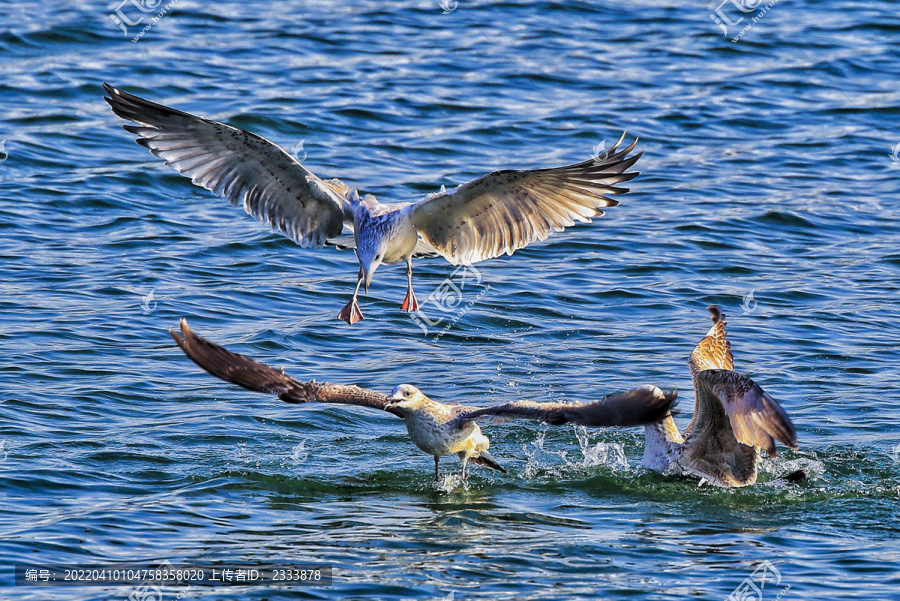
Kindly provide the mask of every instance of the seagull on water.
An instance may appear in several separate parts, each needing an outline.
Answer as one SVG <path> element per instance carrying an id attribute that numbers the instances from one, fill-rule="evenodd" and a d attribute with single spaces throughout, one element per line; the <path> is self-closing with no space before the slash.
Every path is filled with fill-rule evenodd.
<path id="1" fill-rule="evenodd" d="M 489 417 L 500 422 L 519 417 L 533 417 L 532 403 L 525 401 L 486 408 L 469 407 L 457 404 L 447 404 L 430 399 L 415 386 L 404 384 L 395 387 L 391 396 L 361 387 L 311 381 L 303 382 L 243 355 L 232 352 L 194 333 L 183 318 L 180 323 L 180 331 L 170 330 L 172 337 L 188 357 L 210 374 L 253 391 L 277 395 L 281 400 L 291 403 L 319 402 L 362 406 L 386 411 L 404 419 L 410 437 L 417 447 L 434 458 L 435 480 L 439 479 L 439 457 L 455 454 L 462 460 L 461 477 L 466 478 L 466 464 L 471 463 L 506 472 L 489 452 L 489 440 L 474 420 L 479 417 Z M 652 395 L 640 388 L 634 392 L 611 395 L 599 402 L 573 407 L 557 403 L 554 411 L 547 412 L 547 421 L 555 423 L 570 416 L 570 409 L 588 416 L 594 426 L 626 426 L 641 425 L 657 421 L 670 412 L 675 395 Z"/>
<path id="2" fill-rule="evenodd" d="M 697 476 L 715 485 L 726 487 L 748 486 L 756 482 L 759 451 L 766 451 L 772 458 L 776 456 L 775 439 L 794 450 L 798 448 L 795 428 L 783 408 L 757 384 L 745 375 L 735 371 L 729 342 L 725 338 L 725 315 L 718 306 L 709 306 L 714 324 L 707 335 L 696 347 L 691 355 L 689 363 L 695 391 L 695 409 L 693 418 L 682 436 L 669 410 L 660 419 L 645 425 L 645 450 L 643 461 L 645 467 L 664 474 L 685 474 Z M 512 404 L 520 407 L 517 417 L 543 421 L 553 425 L 573 423 L 585 426 L 605 425 L 591 405 L 561 405 L 557 403 L 520 402 Z M 620 394 L 627 398 L 663 399 L 678 396 L 674 390 L 664 391 L 654 386 L 643 386 Z M 506 407 L 500 406 L 470 413 L 470 419 L 503 412 Z M 805 477 L 804 470 L 798 470 L 780 479 L 787 482 L 797 482 Z"/>
<path id="3" fill-rule="evenodd" d="M 697 476 L 717 486 L 728 487 L 748 486 L 755 483 L 760 450 L 775 458 L 775 440 L 797 450 L 797 432 L 783 408 L 755 382 L 743 374 L 735 371 L 730 343 L 725 338 L 725 315 L 718 306 L 707 307 L 712 315 L 713 326 L 690 355 L 691 378 L 694 382 L 694 417 L 682 436 L 669 410 L 658 420 L 645 425 L 644 467 L 666 474 L 687 474 Z M 520 408 L 517 417 L 538 420 L 554 425 L 572 423 L 584 426 L 607 425 L 592 405 L 566 405 L 521 401 L 513 404 Z M 674 390 L 664 391 L 654 386 L 643 386 L 620 394 L 627 398 L 663 399 L 678 396 Z M 500 406 L 470 413 L 469 419 L 497 413 L 503 414 L 506 407 Z M 787 482 L 796 482 L 806 477 L 804 470 L 797 470 L 779 480 Z"/>
<path id="4" fill-rule="evenodd" d="M 630 155 L 638 140 L 621 149 L 625 133 L 614 146 L 598 157 L 563 167 L 528 170 L 499 170 L 461 185 L 450 192 L 443 188 L 419 201 L 383 204 L 369 194 L 362 196 L 338 179 L 320 179 L 287 151 L 259 135 L 146 100 L 104 83 L 105 98 L 116 115 L 133 123 L 122 127 L 137 136 L 137 143 L 200 186 L 229 201 L 284 234 L 302 247 L 332 246 L 355 249 L 360 267 L 354 295 L 337 316 L 351 325 L 364 318 L 356 300 L 362 285 L 367 292 L 377 266 L 405 261 L 408 286 L 402 309 L 414 313 L 419 307 L 412 285 L 412 257 L 441 255 L 453 265 L 466 265 L 508 254 L 570 226 L 603 215 L 603 209 L 619 203 L 607 196 L 626 193 L 629 189 L 616 185 L 633 179 L 639 172 L 625 172 L 640 158 L 641 153 Z M 346 227 L 353 235 L 341 235 Z"/>
<path id="5" fill-rule="evenodd" d="M 733 356 L 726 335 L 725 315 L 719 306 L 708 306 L 713 325 L 691 354 L 689 361 L 695 396 L 694 416 L 682 436 L 670 413 L 660 421 L 645 426 L 646 443 L 643 464 L 654 471 L 666 474 L 691 474 L 720 487 L 739 487 L 756 483 L 759 454 L 763 450 L 772 458 L 776 457 L 776 440 L 794 450 L 798 448 L 796 430 L 787 414 L 778 402 L 747 376 L 734 370 Z M 801 469 L 786 476 L 787 481 L 795 481 L 805 476 Z"/>
<path id="6" fill-rule="evenodd" d="M 438 464 L 441 456 L 457 454 L 462 462 L 461 476 L 465 479 L 467 463 L 483 465 L 496 470 L 506 472 L 488 451 L 490 442 L 474 421 L 457 419 L 468 408 L 432 401 L 414 386 L 404 384 L 394 388 L 392 396 L 356 386 L 340 385 L 312 381 L 302 382 L 278 370 L 247 357 L 230 351 L 194 333 L 185 319 L 180 321 L 180 334 L 173 329 L 169 332 L 187 356 L 210 374 L 253 391 L 274 394 L 284 401 L 291 403 L 317 402 L 363 406 L 386 411 L 404 419 L 409 434 L 414 444 L 427 454 L 434 456 L 435 480 L 439 480 Z"/>

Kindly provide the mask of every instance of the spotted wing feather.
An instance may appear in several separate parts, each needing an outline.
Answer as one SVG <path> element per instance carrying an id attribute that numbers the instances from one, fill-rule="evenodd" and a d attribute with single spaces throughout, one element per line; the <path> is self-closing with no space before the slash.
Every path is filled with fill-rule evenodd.
<path id="1" fill-rule="evenodd" d="M 692 375 L 707 369 L 734 370 L 733 356 L 730 347 L 730 343 L 726 337 L 726 328 L 725 315 L 718 306 L 712 305 L 708 307 L 713 324 L 705 337 L 697 344 L 690 357 L 689 364 Z"/>
<path id="2" fill-rule="evenodd" d="M 730 370 L 705 370 L 698 373 L 698 414 L 691 430 L 688 434 L 689 439 L 695 432 L 699 435 L 705 428 L 730 429 L 738 442 L 763 449 L 772 457 L 776 456 L 775 440 L 793 449 L 798 448 L 796 430 L 787 414 L 778 402 L 747 376 Z M 722 409 L 728 420 L 727 424 L 717 424 Z"/>

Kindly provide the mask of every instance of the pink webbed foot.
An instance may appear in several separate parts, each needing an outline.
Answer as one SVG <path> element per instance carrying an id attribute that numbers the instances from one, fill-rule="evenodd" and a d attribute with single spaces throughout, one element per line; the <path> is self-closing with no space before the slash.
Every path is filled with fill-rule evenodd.
<path id="1" fill-rule="evenodd" d="M 338 319 L 345 321 L 348 325 L 352 325 L 357 322 L 364 319 L 363 315 L 358 305 L 356 298 L 352 298 L 342 309 L 338 315 Z"/>
<path id="2" fill-rule="evenodd" d="M 408 287 L 407 294 L 401 306 L 402 309 L 409 312 L 417 312 L 419 309 L 419 305 L 416 297 L 412 287 Z"/>

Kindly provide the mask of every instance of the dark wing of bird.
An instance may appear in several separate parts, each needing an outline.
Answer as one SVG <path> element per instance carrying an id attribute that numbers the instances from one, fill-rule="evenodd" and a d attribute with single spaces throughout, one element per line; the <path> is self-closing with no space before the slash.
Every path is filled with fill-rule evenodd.
<path id="1" fill-rule="evenodd" d="M 793 449 L 799 448 L 795 428 L 782 406 L 749 377 L 737 372 L 717 369 L 700 371 L 697 376 L 697 413 L 687 438 L 706 435 L 706 431 L 719 431 L 730 427 L 737 442 L 761 448 L 772 457 L 776 457 L 775 439 Z M 721 423 L 726 416 L 729 423 Z"/>
<path id="2" fill-rule="evenodd" d="M 390 396 L 361 387 L 310 381 L 300 381 L 278 370 L 240 354 L 232 352 L 194 333 L 183 318 L 180 322 L 180 333 L 172 328 L 170 334 L 187 356 L 202 368 L 214 376 L 252 391 L 273 394 L 285 402 L 294 403 L 316 402 L 354 405 L 384 410 L 399 416 L 398 412 L 387 407 Z"/>
<path id="3" fill-rule="evenodd" d="M 674 405 L 677 395 L 675 390 L 664 391 L 655 386 L 641 386 L 627 391 L 611 394 L 596 402 L 587 404 L 579 403 L 568 404 L 562 403 L 519 401 L 487 408 L 476 409 L 461 413 L 456 420 L 471 420 L 488 416 L 502 420 L 517 419 L 528 419 L 540 421 L 553 425 L 560 425 L 568 423 L 592 427 L 625 426 L 635 426 L 655 422 L 665 417 Z"/>

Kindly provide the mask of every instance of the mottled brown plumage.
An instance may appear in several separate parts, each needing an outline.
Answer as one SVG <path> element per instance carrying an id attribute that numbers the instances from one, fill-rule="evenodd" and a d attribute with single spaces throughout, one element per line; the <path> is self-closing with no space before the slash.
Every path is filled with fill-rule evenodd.
<path id="1" fill-rule="evenodd" d="M 733 356 L 730 349 L 730 343 L 726 338 L 726 325 L 724 314 L 718 306 L 713 305 L 707 308 L 711 314 L 713 325 L 702 340 L 697 344 L 690 356 L 689 365 L 692 377 L 703 370 L 710 369 L 734 370 Z"/>
<path id="2" fill-rule="evenodd" d="M 252 391 L 272 394 L 286 402 L 295 404 L 313 402 L 356 405 L 387 411 L 402 418 L 399 411 L 390 407 L 391 396 L 361 387 L 310 381 L 300 381 L 278 370 L 240 354 L 232 352 L 194 333 L 184 318 L 180 322 L 180 331 L 170 330 L 172 337 L 188 357 L 212 375 Z"/>
<path id="3" fill-rule="evenodd" d="M 415 386 L 405 384 L 396 386 L 391 396 L 355 386 L 297 380 L 281 371 L 224 348 L 194 333 L 183 318 L 180 323 L 180 331 L 170 330 L 172 337 L 188 357 L 210 374 L 253 391 L 272 394 L 289 403 L 319 402 L 361 406 L 387 411 L 404 419 L 411 438 L 416 446 L 434 457 L 436 478 L 439 457 L 456 453 L 462 461 L 461 475 L 465 477 L 467 463 L 474 463 L 505 472 L 488 451 L 489 441 L 475 420 L 481 417 L 505 420 L 516 418 L 541 419 L 550 423 L 559 424 L 568 422 L 596 426 L 638 425 L 653 422 L 669 412 L 676 397 L 674 390 L 666 393 L 654 387 L 646 387 L 608 396 L 599 402 L 586 404 L 534 403 L 523 401 L 485 408 L 443 403 L 430 399 Z"/>
<path id="4" fill-rule="evenodd" d="M 404 384 L 396 387 L 391 396 L 360 387 L 311 381 L 300 381 L 284 373 L 243 355 L 228 350 L 194 333 L 183 318 L 180 323 L 180 331 L 170 330 L 172 337 L 189 358 L 210 374 L 253 391 L 273 394 L 285 402 L 294 403 L 314 402 L 361 406 L 386 411 L 403 419 L 412 440 L 417 447 L 434 457 L 436 480 L 438 476 L 439 457 L 457 453 L 462 462 L 461 475 L 465 479 L 467 463 L 471 463 L 506 472 L 488 451 L 489 440 L 473 420 L 459 417 L 476 408 L 441 403 L 430 399 L 414 386 Z"/>
<path id="5" fill-rule="evenodd" d="M 709 306 L 713 325 L 691 354 L 689 364 L 695 391 L 695 408 L 693 417 L 682 438 L 670 414 L 655 424 L 646 426 L 644 466 L 665 473 L 686 473 L 696 475 L 714 484 L 729 487 L 750 485 L 756 482 L 759 448 L 765 451 L 772 457 L 776 456 L 775 439 L 793 449 L 797 448 L 796 431 L 787 414 L 775 400 L 744 374 L 734 371 L 733 357 L 726 337 L 725 316 L 718 306 Z"/>

